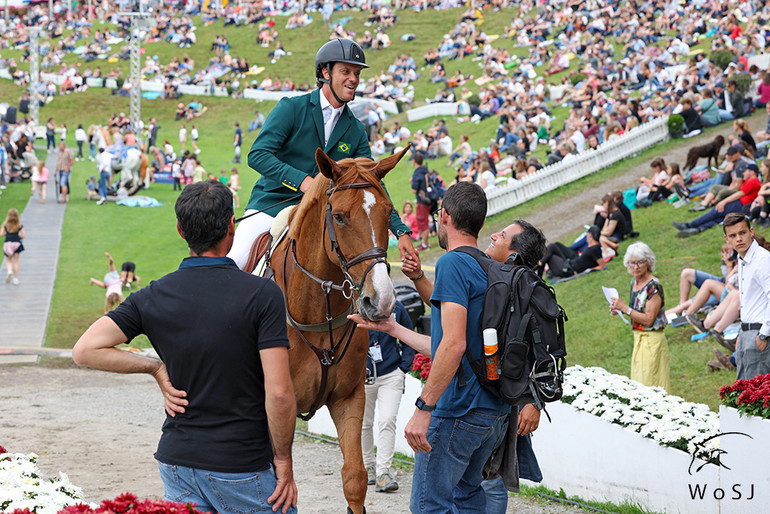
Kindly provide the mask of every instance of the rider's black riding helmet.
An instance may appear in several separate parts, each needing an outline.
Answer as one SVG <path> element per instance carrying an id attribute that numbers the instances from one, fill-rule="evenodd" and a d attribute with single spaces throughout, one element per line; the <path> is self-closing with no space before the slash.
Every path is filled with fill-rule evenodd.
<path id="1" fill-rule="evenodd" d="M 329 82 L 323 76 L 322 72 L 323 68 L 327 68 L 330 76 L 333 63 L 340 62 L 359 65 L 363 68 L 369 68 L 365 61 L 365 57 L 363 49 L 353 40 L 345 38 L 341 38 L 327 42 L 321 47 L 317 53 L 315 60 L 315 69 L 316 77 L 320 83 L 324 83 Z"/>

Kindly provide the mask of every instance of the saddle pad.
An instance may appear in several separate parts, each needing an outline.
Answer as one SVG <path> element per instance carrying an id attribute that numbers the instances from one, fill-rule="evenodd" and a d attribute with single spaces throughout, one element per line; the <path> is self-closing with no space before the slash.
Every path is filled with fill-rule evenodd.
<path id="1" fill-rule="evenodd" d="M 288 225 L 289 217 L 292 211 L 297 206 L 293 205 L 285 208 L 276 215 L 270 230 L 270 234 L 272 239 L 272 243 L 267 254 L 261 256 L 252 272 L 253 275 L 260 276 L 264 276 L 266 265 L 266 255 L 271 254 L 277 246 L 285 237 L 288 232 Z"/>

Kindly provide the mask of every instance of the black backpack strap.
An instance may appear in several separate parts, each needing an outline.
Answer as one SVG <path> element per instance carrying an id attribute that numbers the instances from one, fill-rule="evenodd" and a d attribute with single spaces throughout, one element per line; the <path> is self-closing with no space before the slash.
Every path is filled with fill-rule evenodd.
<path id="1" fill-rule="evenodd" d="M 472 246 L 462 246 L 451 250 L 453 251 L 463 253 L 469 255 L 475 259 L 479 264 L 488 276 L 489 268 L 494 261 L 488 256 L 483 252 L 477 248 Z"/>
<path id="2" fill-rule="evenodd" d="M 492 259 L 483 252 L 477 248 L 472 246 L 462 246 L 451 250 L 469 255 L 477 261 L 487 275 L 489 272 L 489 267 L 493 261 Z M 458 380 L 459 387 L 464 387 L 467 383 L 461 362 L 455 374 Z M 464 356 L 468 361 L 472 367 L 473 357 L 467 344 L 464 354 Z"/>

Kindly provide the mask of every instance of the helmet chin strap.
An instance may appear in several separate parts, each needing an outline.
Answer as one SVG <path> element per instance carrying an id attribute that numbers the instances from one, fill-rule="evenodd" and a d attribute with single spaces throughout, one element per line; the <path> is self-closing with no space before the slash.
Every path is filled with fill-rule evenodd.
<path id="1" fill-rule="evenodd" d="M 331 80 L 332 72 L 332 68 L 331 63 L 327 63 L 326 66 L 330 79 L 326 79 L 322 76 L 319 80 L 323 83 L 327 84 L 334 97 L 340 104 L 345 105 L 347 101 L 342 100 L 336 93 L 332 86 Z"/>

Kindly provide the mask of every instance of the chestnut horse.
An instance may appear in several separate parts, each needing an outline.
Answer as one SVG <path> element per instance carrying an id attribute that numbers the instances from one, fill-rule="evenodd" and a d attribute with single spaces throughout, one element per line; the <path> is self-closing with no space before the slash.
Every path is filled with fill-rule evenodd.
<path id="1" fill-rule="evenodd" d="M 367 474 L 363 463 L 361 433 L 365 402 L 364 384 L 369 334 L 347 319 L 347 315 L 356 311 L 369 320 L 384 319 L 391 315 L 395 305 L 395 295 L 387 264 L 388 229 L 392 205 L 380 181 L 394 167 L 409 147 L 400 153 L 377 162 L 364 158 L 333 161 L 320 148 L 315 153 L 320 172 L 290 217 L 288 236 L 269 255 L 270 267 L 286 298 L 288 331 L 291 347 L 289 354 L 291 370 L 299 413 L 309 413 L 307 420 L 321 405 L 326 405 L 336 426 L 344 461 L 342 470 L 343 488 L 349 512 L 364 513 L 364 501 L 367 488 Z"/>

